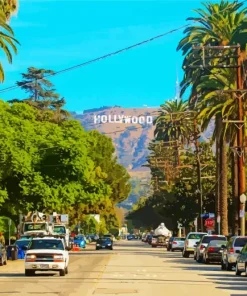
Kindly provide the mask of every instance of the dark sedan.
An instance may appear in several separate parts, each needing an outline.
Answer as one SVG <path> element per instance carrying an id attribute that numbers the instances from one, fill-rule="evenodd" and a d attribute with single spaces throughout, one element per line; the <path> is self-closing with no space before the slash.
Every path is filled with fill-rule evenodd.
<path id="1" fill-rule="evenodd" d="M 106 237 L 102 238 L 101 238 L 97 240 L 96 245 L 96 250 L 103 249 L 108 249 L 113 250 L 113 243 L 111 239 L 109 238 L 104 238 Z"/>
<path id="2" fill-rule="evenodd" d="M 227 243 L 226 241 L 214 240 L 212 240 L 205 249 L 205 250 L 203 254 L 203 262 L 207 264 L 211 262 L 216 262 L 220 263 L 222 259 L 222 255 L 221 251 L 222 249 L 222 245 L 226 245 Z"/>

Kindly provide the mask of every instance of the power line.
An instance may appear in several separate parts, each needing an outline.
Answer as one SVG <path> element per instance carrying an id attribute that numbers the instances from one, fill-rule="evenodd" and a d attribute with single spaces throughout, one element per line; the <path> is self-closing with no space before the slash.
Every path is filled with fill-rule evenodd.
<path id="1" fill-rule="evenodd" d="M 43 77 L 42 79 L 46 79 L 45 78 L 58 75 L 67 72 L 74 70 L 78 68 L 83 67 L 98 61 L 102 60 L 129 50 L 134 48 L 161 38 L 165 36 L 176 32 L 191 26 L 191 23 L 190 23 L 176 28 L 168 31 L 159 35 L 153 37 L 140 42 L 135 44 L 116 51 L 107 54 L 99 57 L 67 68 L 57 71 L 52 74 L 49 74 Z M 21 87 L 17 85 L 14 85 L 0 90 L 0 93 L 2 93 L 13 90 Z M 197 20 L 194 20 L 192 23 L 197 23 L 201 21 L 201 20 L 205 20 L 209 19 L 209 17 L 207 18 L 201 18 Z M 227 7 L 216 13 L 218 14 L 228 9 L 228 7 Z M 35 82 L 29 82 L 24 84 L 21 86 L 32 84 Z M 245 0 L 240 3 L 245 3 L 247 0 Z M 236 1 L 233 3 L 238 4 Z M 36 80 L 38 81 L 41 80 L 41 79 Z"/>

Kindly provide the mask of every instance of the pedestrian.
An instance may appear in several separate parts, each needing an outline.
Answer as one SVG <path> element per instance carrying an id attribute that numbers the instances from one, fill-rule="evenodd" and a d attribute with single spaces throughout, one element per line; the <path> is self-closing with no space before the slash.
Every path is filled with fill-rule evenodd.
<path id="1" fill-rule="evenodd" d="M 0 242 L 4 247 L 5 243 L 5 239 L 2 232 L 0 232 Z"/>

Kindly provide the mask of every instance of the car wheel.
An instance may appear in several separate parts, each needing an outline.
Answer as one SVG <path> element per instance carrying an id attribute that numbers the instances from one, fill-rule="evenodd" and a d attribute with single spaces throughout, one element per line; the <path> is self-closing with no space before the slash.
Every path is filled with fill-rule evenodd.
<path id="1" fill-rule="evenodd" d="M 98 246 L 97 248 L 96 246 L 96 250 L 99 250 Z"/>
<path id="2" fill-rule="evenodd" d="M 200 255 L 198 255 L 196 259 L 196 260 L 198 263 L 202 263 L 202 259 Z"/>
<path id="3" fill-rule="evenodd" d="M 3 266 L 4 262 L 2 257 L 1 256 L 0 262 L 0 266 Z"/>
<path id="4" fill-rule="evenodd" d="M 227 260 L 226 265 L 226 270 L 228 271 L 232 271 L 232 266 L 233 268 L 232 264 L 230 264 Z"/>
<path id="5" fill-rule="evenodd" d="M 189 258 L 189 253 L 185 251 L 183 251 L 182 256 L 185 258 Z"/>
<path id="6" fill-rule="evenodd" d="M 61 276 L 65 276 L 66 272 L 65 269 L 63 269 L 59 271 L 60 275 Z"/>
<path id="7" fill-rule="evenodd" d="M 225 264 L 224 263 L 222 259 L 221 264 L 221 270 L 226 270 Z"/>
<path id="8" fill-rule="evenodd" d="M 174 249 L 171 249 L 172 252 L 174 252 Z"/>
<path id="9" fill-rule="evenodd" d="M 236 264 L 236 271 L 235 272 L 236 276 L 240 276 L 242 272 L 240 272 L 238 268 L 238 264 Z"/>
<path id="10" fill-rule="evenodd" d="M 205 259 L 204 263 L 205 261 L 205 264 L 209 264 L 210 263 L 209 259 Z"/>
<path id="11" fill-rule="evenodd" d="M 66 267 L 65 270 L 65 274 L 68 274 L 68 267 Z"/>
<path id="12" fill-rule="evenodd" d="M 7 257 L 4 262 L 4 265 L 7 265 Z"/>
<path id="13" fill-rule="evenodd" d="M 196 254 L 194 252 L 194 256 L 193 257 L 195 261 L 196 259 Z"/>
<path id="14" fill-rule="evenodd" d="M 25 270 L 25 276 L 34 276 L 35 275 L 35 271 L 31 270 Z"/>

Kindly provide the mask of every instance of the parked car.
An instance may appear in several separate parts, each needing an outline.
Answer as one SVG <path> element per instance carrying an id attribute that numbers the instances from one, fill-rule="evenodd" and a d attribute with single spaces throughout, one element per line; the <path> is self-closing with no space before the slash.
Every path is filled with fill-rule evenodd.
<path id="1" fill-rule="evenodd" d="M 113 241 L 108 237 L 104 237 L 99 239 L 98 239 L 96 243 L 96 250 L 103 249 L 108 249 L 113 250 Z"/>
<path id="2" fill-rule="evenodd" d="M 80 248 L 85 248 L 86 246 L 86 239 L 84 235 L 77 235 L 76 237 L 75 235 L 73 242 L 74 246 L 78 246 Z"/>
<path id="3" fill-rule="evenodd" d="M 209 235 L 207 234 L 203 236 L 199 242 L 195 244 L 194 257 L 195 260 L 199 263 L 201 263 L 203 260 L 204 252 L 209 243 L 214 240 L 226 242 L 227 240 L 227 238 L 225 236 L 221 235 Z"/>
<path id="4" fill-rule="evenodd" d="M 203 236 L 208 234 L 205 232 L 190 232 L 186 237 L 184 245 L 184 248 L 182 252 L 182 256 L 185 258 L 189 258 L 190 254 L 194 254 L 194 252 L 195 244 L 200 241 Z"/>
<path id="5" fill-rule="evenodd" d="M 172 243 L 171 250 L 173 252 L 177 250 L 182 251 L 183 251 L 184 247 L 185 239 L 185 237 L 174 237 L 174 239 Z"/>
<path id="6" fill-rule="evenodd" d="M 131 240 L 135 239 L 135 236 L 131 234 L 129 235 L 127 235 L 127 240 Z"/>
<path id="7" fill-rule="evenodd" d="M 203 263 L 208 264 L 211 262 L 216 262 L 221 263 L 222 253 L 221 254 L 222 246 L 225 245 L 226 247 L 227 241 L 215 240 L 211 240 L 208 245 L 205 249 L 203 253 Z"/>
<path id="8" fill-rule="evenodd" d="M 238 253 L 239 251 L 239 256 L 237 257 L 236 266 L 236 275 L 239 276 L 240 276 L 242 272 L 246 272 L 245 273 L 247 277 L 247 244 L 242 248 L 241 253 L 239 250 Z"/>
<path id="9" fill-rule="evenodd" d="M 237 259 L 239 255 L 239 252 L 241 252 L 242 248 L 246 245 L 247 241 L 247 236 L 234 236 L 230 238 L 226 246 L 227 247 L 223 247 L 221 265 L 221 269 L 224 270 L 231 271 L 233 267 L 237 266 L 236 265 Z"/>
<path id="10" fill-rule="evenodd" d="M 4 247 L 1 243 L 0 245 L 0 266 L 5 265 L 7 265 L 7 252 L 5 246 Z"/>
<path id="11" fill-rule="evenodd" d="M 27 239 L 20 239 L 15 241 L 17 242 L 13 243 L 15 244 L 13 245 L 18 247 L 18 259 L 24 259 L 24 258 L 26 251 L 26 247 L 28 247 L 30 243 L 31 239 L 31 238 Z"/>
<path id="12" fill-rule="evenodd" d="M 170 237 L 170 238 L 167 245 L 167 251 L 171 251 L 171 249 L 172 243 L 175 237 Z"/>

